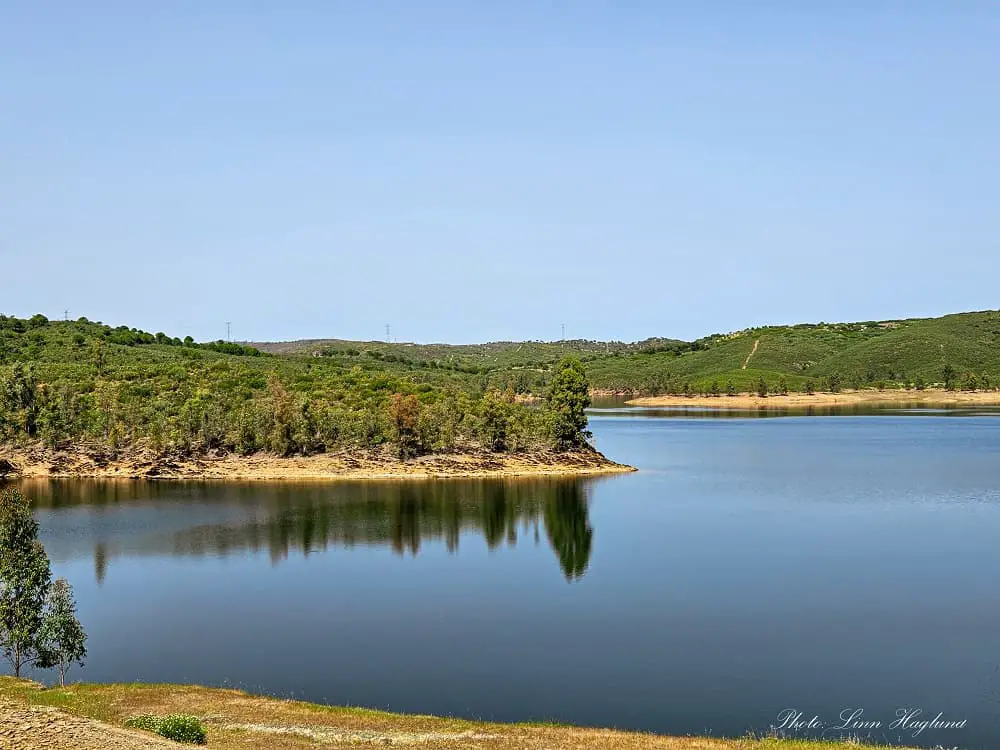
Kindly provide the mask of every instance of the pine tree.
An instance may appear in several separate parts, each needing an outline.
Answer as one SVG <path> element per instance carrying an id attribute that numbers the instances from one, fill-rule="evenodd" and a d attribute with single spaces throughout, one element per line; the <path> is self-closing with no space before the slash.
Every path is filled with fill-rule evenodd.
<path id="1" fill-rule="evenodd" d="M 768 396 L 768 386 L 766 382 L 763 377 L 760 377 L 757 386 L 757 395 L 762 398 Z"/>
<path id="2" fill-rule="evenodd" d="M 549 389 L 547 400 L 550 414 L 553 439 L 559 449 L 583 448 L 591 434 L 587 429 L 588 419 L 585 411 L 590 405 L 589 386 L 583 366 L 578 359 L 566 357 L 556 366 L 556 372 Z"/>

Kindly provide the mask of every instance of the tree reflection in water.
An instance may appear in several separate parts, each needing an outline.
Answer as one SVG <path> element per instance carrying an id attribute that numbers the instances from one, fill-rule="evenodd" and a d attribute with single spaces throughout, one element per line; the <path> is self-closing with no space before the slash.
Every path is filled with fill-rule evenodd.
<path id="1" fill-rule="evenodd" d="M 24 489 L 44 512 L 68 508 L 93 514 L 91 548 L 99 583 L 113 558 L 128 555 L 224 556 L 245 551 L 267 551 L 275 563 L 295 552 L 308 553 L 332 547 L 386 546 L 398 554 L 416 555 L 424 542 L 443 541 L 449 551 L 456 554 L 463 534 L 481 534 L 490 550 L 515 545 L 524 533 L 538 544 L 541 524 L 567 581 L 575 581 L 585 575 L 591 556 L 593 534 L 588 509 L 589 480 L 547 479 L 539 480 L 467 480 L 361 483 L 326 485 L 64 481 L 25 483 Z M 146 518 L 146 525 L 117 522 L 114 516 Z"/>

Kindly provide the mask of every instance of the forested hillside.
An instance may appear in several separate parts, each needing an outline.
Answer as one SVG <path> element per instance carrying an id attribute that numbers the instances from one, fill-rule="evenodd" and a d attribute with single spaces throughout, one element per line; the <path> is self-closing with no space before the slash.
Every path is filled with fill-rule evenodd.
<path id="1" fill-rule="evenodd" d="M 807 324 L 753 328 L 726 334 L 715 334 L 690 342 L 660 338 L 631 343 L 576 340 L 560 342 L 496 342 L 479 345 L 418 344 L 321 340 L 255 345 L 266 351 L 360 363 L 380 362 L 385 365 L 477 376 L 480 385 L 508 387 L 519 393 L 543 393 L 553 365 L 563 356 L 570 353 L 586 364 L 591 384 L 595 389 L 641 393 L 711 392 L 714 387 L 742 392 L 757 390 L 762 379 L 771 392 L 783 390 L 926 387 L 987 388 L 1000 384 L 1000 312 L 989 311 L 959 314 L 930 319 Z"/>
<path id="2" fill-rule="evenodd" d="M 571 389 L 587 391 L 579 363 L 563 362 L 565 390 L 553 389 L 544 405 L 519 404 L 511 391 L 492 388 L 488 379 L 454 368 L 328 351 L 325 356 L 287 357 L 266 354 L 252 347 L 224 342 L 203 343 L 87 321 L 50 321 L 38 314 L 29 320 L 0 316 L 0 435 L 6 441 L 42 441 L 51 447 L 82 442 L 114 451 L 138 445 L 162 452 L 235 451 L 246 455 L 262 451 L 284 456 L 306 455 L 344 448 L 390 448 L 402 458 L 423 453 L 485 448 L 497 452 L 583 446 L 585 427 L 577 429 L 582 408 Z"/>
<path id="3" fill-rule="evenodd" d="M 221 341 L 202 342 L 87 321 L 51 321 L 38 314 L 29 320 L 0 316 L 0 436 L 5 441 L 41 441 L 50 446 L 86 444 L 112 450 L 142 445 L 155 451 L 193 453 L 212 451 L 305 455 L 349 448 L 392 450 L 402 458 L 423 453 L 486 449 L 499 452 L 583 445 L 587 424 L 579 417 L 587 402 L 574 393 L 588 386 L 581 365 L 562 359 L 571 354 L 584 363 L 591 388 L 641 394 L 834 390 L 849 388 L 919 388 L 988 389 L 1000 384 L 1000 313 L 991 311 L 924 319 L 765 327 L 705 337 L 693 342 L 656 338 L 636 343 L 577 341 L 555 342 L 504 342 L 467 346 L 397 344 L 332 340 L 253 346 Z"/>
<path id="4" fill-rule="evenodd" d="M 598 388 L 651 393 L 710 392 L 714 387 L 744 391 L 756 390 L 762 379 L 771 391 L 816 389 L 932 387 L 974 389 L 992 388 L 1000 383 L 1000 313 L 991 311 L 950 315 L 939 318 L 832 324 L 823 323 L 755 328 L 724 335 L 715 335 L 696 341 L 688 350 L 616 355 L 591 362 L 588 369 L 592 384 Z"/>

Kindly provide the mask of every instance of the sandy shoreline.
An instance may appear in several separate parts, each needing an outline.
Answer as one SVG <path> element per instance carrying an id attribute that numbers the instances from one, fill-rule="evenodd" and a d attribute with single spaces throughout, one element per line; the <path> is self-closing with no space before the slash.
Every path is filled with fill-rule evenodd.
<path id="1" fill-rule="evenodd" d="M 734 396 L 693 396 L 671 395 L 630 398 L 626 403 L 635 406 L 703 407 L 721 409 L 769 409 L 869 405 L 898 406 L 925 406 L 1000 405 L 1000 391 L 890 390 L 862 390 L 833 393 L 821 391 L 811 395 L 800 393 L 762 397 L 752 394 L 741 394 Z"/>
<path id="2" fill-rule="evenodd" d="M 82 451 L 53 450 L 40 447 L 24 449 L 0 446 L 0 460 L 10 461 L 19 477 L 157 479 L 280 480 L 355 480 L 554 476 L 580 476 L 629 472 L 636 469 L 611 461 L 597 451 L 545 452 L 514 454 L 473 453 L 428 455 L 405 461 L 376 454 L 346 452 L 286 458 L 269 455 L 240 456 L 232 454 L 220 456 L 160 456 L 142 451 L 119 457 L 109 458 Z"/>

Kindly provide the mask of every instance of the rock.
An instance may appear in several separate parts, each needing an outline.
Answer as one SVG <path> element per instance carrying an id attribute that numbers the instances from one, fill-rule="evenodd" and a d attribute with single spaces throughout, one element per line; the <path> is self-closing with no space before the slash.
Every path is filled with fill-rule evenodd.
<path id="1" fill-rule="evenodd" d="M 17 474 L 18 470 L 16 466 L 6 459 L 0 459 L 0 479 L 9 475 Z"/>

